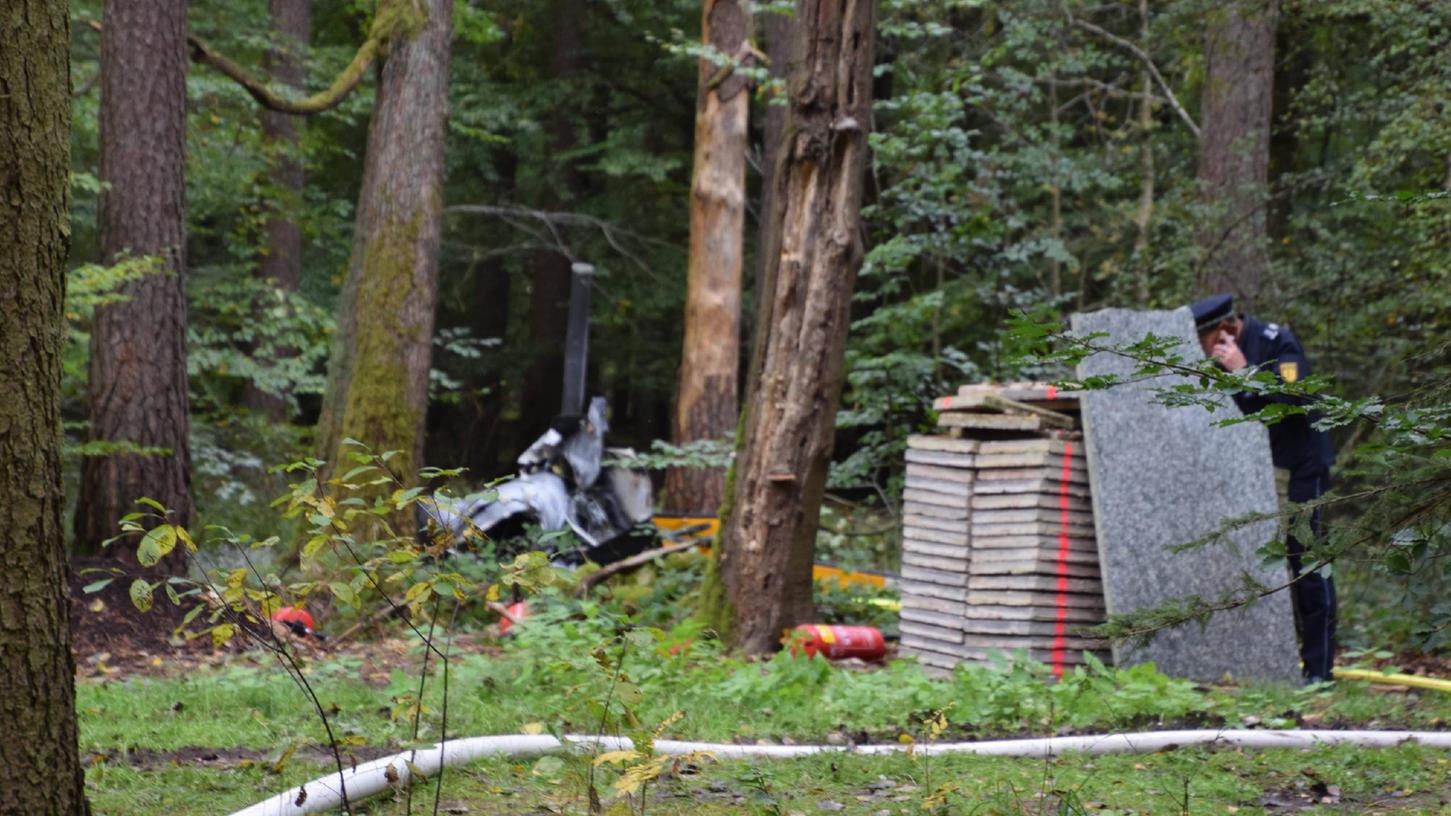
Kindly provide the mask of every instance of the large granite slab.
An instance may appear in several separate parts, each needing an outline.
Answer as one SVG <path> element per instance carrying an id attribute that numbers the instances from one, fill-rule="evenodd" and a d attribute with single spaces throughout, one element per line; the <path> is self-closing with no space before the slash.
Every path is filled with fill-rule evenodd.
<path id="1" fill-rule="evenodd" d="M 1284 568 L 1261 567 L 1254 551 L 1277 534 L 1274 520 L 1244 526 L 1231 534 L 1232 545 L 1222 543 L 1175 554 L 1168 549 L 1214 531 L 1225 519 L 1256 511 L 1273 512 L 1278 504 L 1266 428 L 1256 422 L 1216 428 L 1213 423 L 1238 411 L 1230 400 L 1212 414 L 1201 406 L 1169 408 L 1154 401 L 1154 390 L 1188 381 L 1180 375 L 1168 374 L 1080 395 L 1106 607 L 1109 613 L 1123 613 L 1196 594 L 1211 600 L 1236 587 L 1246 571 L 1265 584 L 1276 585 L 1288 578 Z M 1194 623 L 1162 633 L 1146 647 L 1114 644 L 1114 659 L 1121 666 L 1153 661 L 1163 673 L 1216 682 L 1227 673 L 1236 678 L 1293 681 L 1301 676 L 1289 594 L 1281 591 L 1241 609 L 1217 613 L 1204 628 Z M 1184 358 L 1193 360 L 1201 355 L 1188 308 L 1171 311 L 1106 310 L 1072 316 L 1074 333 L 1108 332 L 1099 344 L 1129 344 L 1149 334 L 1180 339 Z M 1079 364 L 1078 377 L 1115 374 L 1128 379 L 1138 364 L 1134 360 L 1100 351 Z"/>

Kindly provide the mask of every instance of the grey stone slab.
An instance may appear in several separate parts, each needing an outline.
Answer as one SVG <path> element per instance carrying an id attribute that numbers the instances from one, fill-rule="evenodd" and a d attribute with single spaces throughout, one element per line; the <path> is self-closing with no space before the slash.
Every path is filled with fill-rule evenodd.
<path id="1" fill-rule="evenodd" d="M 1052 606 L 1013 606 L 981 603 L 976 603 L 966 611 L 965 621 L 995 620 L 1007 621 L 1057 622 L 1060 612 Z M 1096 625 L 1104 622 L 1104 616 L 1101 608 L 1068 606 L 1064 611 L 1064 619 L 1072 626 L 1083 627 Z M 964 628 L 969 624 L 965 622 Z"/>
<path id="2" fill-rule="evenodd" d="M 980 590 L 1016 590 L 1037 591 L 1046 593 L 1060 591 L 1093 595 L 1101 595 L 1102 589 L 1101 581 L 1095 578 L 1068 578 L 1062 581 L 1063 586 L 1059 587 L 1060 579 L 1055 575 L 1034 574 L 1018 575 L 983 575 L 974 570 L 968 582 L 970 593 Z"/>
<path id="3" fill-rule="evenodd" d="M 1065 494 L 1073 497 L 1086 498 L 1090 496 L 1090 490 L 1086 480 L 1079 483 L 1061 481 L 1056 476 L 1047 478 L 1042 477 L 1007 480 L 980 480 L 973 483 L 972 488 L 973 496 L 984 495 L 1046 494 L 1057 496 Z"/>
<path id="4" fill-rule="evenodd" d="M 1060 560 L 1072 566 L 1079 566 L 1098 570 L 1098 560 L 1096 551 L 1077 550 L 1069 549 L 1060 553 L 1056 547 L 1052 548 L 1028 547 L 1024 548 L 978 549 L 971 553 L 974 563 L 984 565 L 1002 562 L 1013 563 L 1033 560 L 1055 564 Z"/>
<path id="5" fill-rule="evenodd" d="M 909 435 L 908 440 L 908 450 L 939 451 L 957 453 L 972 454 L 976 452 L 980 443 L 975 440 L 966 440 L 930 435 Z M 969 456 L 968 461 L 972 461 Z"/>
<path id="6" fill-rule="evenodd" d="M 1062 469 L 1065 463 L 1063 455 L 1035 452 L 1010 452 L 997 454 L 978 454 L 975 465 L 979 469 L 1021 468 L 1028 467 L 1044 467 Z M 1069 470 L 1086 471 L 1086 460 L 1081 454 L 1081 445 L 1077 455 L 1066 457 Z"/>
<path id="7" fill-rule="evenodd" d="M 903 535 L 904 541 L 909 539 L 914 540 L 966 547 L 971 543 L 965 523 L 959 530 L 951 531 L 922 527 L 904 526 Z"/>
<path id="8" fill-rule="evenodd" d="M 965 519 L 954 520 L 916 514 L 904 514 L 902 522 L 904 530 L 929 529 L 942 532 L 966 535 L 968 531 L 968 524 Z"/>
<path id="9" fill-rule="evenodd" d="M 950 544 L 927 540 L 921 540 L 913 537 L 925 531 L 914 531 L 909 529 L 905 534 L 903 541 L 903 554 L 915 554 L 957 559 L 965 565 L 971 553 L 970 547 L 962 544 Z"/>
<path id="10" fill-rule="evenodd" d="M 1062 508 L 1065 498 L 1067 509 L 1072 512 L 1081 513 L 1091 513 L 1093 509 L 1088 499 L 1042 493 L 1021 493 L 1019 494 L 974 495 L 969 506 L 975 511 L 1006 509 L 1038 508 L 1058 510 Z"/>
<path id="11" fill-rule="evenodd" d="M 908 448 L 904 455 L 905 461 L 909 463 L 964 469 L 973 467 L 975 455 L 932 450 Z"/>
<path id="12" fill-rule="evenodd" d="M 905 488 L 949 495 L 955 497 L 960 497 L 964 500 L 970 497 L 971 493 L 970 483 L 959 482 L 921 477 L 909 473 L 905 481 Z"/>
<path id="13" fill-rule="evenodd" d="M 965 569 L 942 570 L 935 567 L 925 567 L 904 561 L 900 571 L 903 579 L 923 583 L 915 592 L 926 595 L 932 595 L 934 590 L 952 588 L 960 591 L 965 590 L 968 580 L 968 575 Z M 940 594 L 936 597 L 945 597 Z"/>
<path id="14" fill-rule="evenodd" d="M 951 507 L 944 505 L 921 502 L 905 499 L 903 505 L 904 514 L 920 515 L 942 519 L 959 521 L 965 523 L 970 511 L 965 507 Z"/>
<path id="15" fill-rule="evenodd" d="M 1082 512 L 1066 511 L 1055 508 L 1030 508 L 1014 508 L 981 510 L 975 509 L 971 517 L 974 524 L 1018 523 L 1039 521 L 1049 523 L 1065 522 L 1071 525 L 1088 526 L 1093 524 L 1092 512 Z"/>
<path id="16" fill-rule="evenodd" d="M 902 556 L 902 565 L 951 573 L 966 573 L 968 569 L 968 559 L 955 555 L 946 557 L 927 554 L 913 549 L 904 549 Z"/>
<path id="17" fill-rule="evenodd" d="M 904 618 L 899 623 L 899 632 L 904 636 L 917 636 L 936 641 L 955 644 L 962 642 L 962 631 L 958 628 L 951 628 L 914 621 Z"/>
<path id="18" fill-rule="evenodd" d="M 1061 606 L 1070 609 L 1085 609 L 1104 610 L 1104 600 L 1100 593 L 1083 594 L 1067 593 L 1061 595 L 1055 591 L 1009 590 L 982 589 L 971 591 L 970 595 L 974 609 L 979 604 L 990 606 L 1000 606 L 1039 607 L 1054 611 Z"/>
<path id="19" fill-rule="evenodd" d="M 1055 522 L 1039 522 L 971 524 L 970 532 L 973 537 L 1008 536 L 1057 536 L 1060 532 L 1070 537 L 1092 538 L 1095 534 L 1094 525 L 1062 525 Z"/>
<path id="20" fill-rule="evenodd" d="M 1086 486 L 1089 484 L 1088 471 L 1084 468 L 1072 468 L 1065 474 L 1061 467 L 1052 465 L 1037 467 L 1011 467 L 986 469 L 977 471 L 978 482 L 991 481 L 1019 481 L 1040 480 L 1065 481 Z"/>
<path id="21" fill-rule="evenodd" d="M 906 468 L 906 474 L 908 478 L 918 477 L 961 484 L 966 490 L 974 480 L 972 469 L 947 467 L 912 463 L 907 463 Z"/>
<path id="22" fill-rule="evenodd" d="M 994 560 L 974 559 L 971 566 L 972 575 L 990 576 L 995 575 L 1046 575 L 1057 576 L 1061 570 L 1066 576 L 1076 578 L 1100 578 L 1100 573 L 1096 563 L 1075 563 L 1066 561 L 1060 565 L 1056 559 L 1049 557 L 1029 557 L 1015 560 Z"/>
<path id="23" fill-rule="evenodd" d="M 900 612 L 901 619 L 914 621 L 952 629 L 962 630 L 963 617 L 959 614 L 945 613 L 917 607 L 904 602 Z"/>
<path id="24" fill-rule="evenodd" d="M 953 412 L 939 414 L 938 426 L 944 428 L 956 428 L 1013 431 L 1018 432 L 1028 432 L 1041 430 L 1045 428 L 1059 426 L 1057 421 L 1036 415 L 1018 415 Z"/>
<path id="25" fill-rule="evenodd" d="M 1261 566 L 1253 552 L 1277 534 L 1274 520 L 1240 528 L 1229 535 L 1230 542 L 1175 554 L 1167 549 L 1217 530 L 1225 519 L 1253 512 L 1275 512 L 1276 495 L 1266 430 L 1253 422 L 1218 428 L 1212 423 L 1238 413 L 1228 398 L 1213 414 L 1201 407 L 1166 407 L 1155 402 L 1154 391 L 1191 382 L 1177 373 L 1134 379 L 1135 361 L 1102 351 L 1083 360 L 1077 371 L 1079 378 L 1116 373 L 1125 379 L 1125 384 L 1080 395 L 1107 609 L 1117 614 L 1197 595 L 1212 599 L 1239 586 L 1244 572 L 1271 586 L 1286 580 L 1283 570 Z M 1163 673 L 1214 682 L 1228 673 L 1237 678 L 1294 681 L 1300 676 L 1289 594 L 1281 591 L 1241 609 L 1215 614 L 1205 628 L 1192 624 L 1162 633 L 1144 648 L 1115 644 L 1115 663 L 1126 666 L 1152 660 Z M 1130 344 L 1150 334 L 1179 340 L 1178 353 L 1190 361 L 1201 355 L 1188 308 L 1171 311 L 1142 312 L 1114 309 L 1073 316 L 1072 330 L 1081 335 L 1105 331 L 1099 344 Z"/>
<path id="26" fill-rule="evenodd" d="M 959 589 L 960 595 L 954 599 L 944 599 L 923 594 L 916 588 L 909 589 L 904 587 L 902 591 L 902 609 L 911 608 L 933 612 L 952 617 L 960 617 L 963 610 L 963 598 L 965 598 L 965 589 Z"/>
<path id="27" fill-rule="evenodd" d="M 983 536 L 972 539 L 972 545 L 976 551 L 1000 549 L 1036 548 L 1056 553 L 1060 547 L 1060 540 L 1054 535 L 1012 535 L 1010 536 Z M 1092 553 L 1097 559 L 1098 547 L 1097 540 L 1090 536 L 1070 536 L 1067 540 L 1069 550 Z"/>

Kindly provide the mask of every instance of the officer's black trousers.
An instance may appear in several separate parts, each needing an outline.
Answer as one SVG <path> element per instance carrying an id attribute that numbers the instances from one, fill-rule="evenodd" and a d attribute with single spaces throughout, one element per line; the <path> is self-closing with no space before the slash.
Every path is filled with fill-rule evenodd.
<path id="1" fill-rule="evenodd" d="M 1334 658 L 1337 615 L 1337 601 L 1333 579 L 1318 570 L 1302 575 L 1302 559 L 1305 547 L 1292 533 L 1287 539 L 1288 560 L 1293 575 L 1300 578 L 1290 588 L 1300 635 L 1303 672 L 1308 681 L 1331 680 Z M 1321 473 L 1306 477 L 1292 478 L 1288 486 L 1288 499 L 1293 502 L 1307 502 L 1320 497 L 1328 488 L 1328 474 Z M 1321 512 L 1317 508 L 1312 514 L 1311 527 L 1318 539 L 1320 533 Z"/>

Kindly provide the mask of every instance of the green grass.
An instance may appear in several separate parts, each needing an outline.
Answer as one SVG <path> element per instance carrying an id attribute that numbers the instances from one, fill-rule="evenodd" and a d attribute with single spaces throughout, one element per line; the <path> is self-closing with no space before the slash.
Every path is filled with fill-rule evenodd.
<path id="1" fill-rule="evenodd" d="M 1158 674 L 1151 667 L 1082 669 L 1052 685 L 1044 667 L 1025 663 L 960 668 L 951 678 L 931 678 L 908 660 L 877 671 L 851 671 L 783 654 L 762 663 L 731 659 L 689 626 L 670 632 L 625 627 L 606 613 L 587 609 L 584 619 L 542 613 L 497 655 L 461 655 L 450 670 L 447 730 L 456 737 L 517 732 L 529 728 L 574 733 L 641 733 L 671 719 L 661 737 L 723 741 L 823 741 L 843 733 L 876 741 L 931 738 L 925 722 L 933 711 L 945 711 L 949 724 L 939 741 L 1180 727 L 1341 727 L 1443 729 L 1451 714 L 1451 695 L 1428 691 L 1382 692 L 1351 681 L 1313 689 L 1272 686 L 1208 688 Z M 1305 753 L 1188 750 L 1143 757 L 1072 758 L 1059 761 L 839 756 L 788 762 L 710 764 L 659 789 L 671 795 L 649 799 L 648 812 L 725 812 L 745 805 L 761 813 L 819 812 L 818 801 L 839 802 L 850 812 L 922 813 L 924 804 L 962 813 L 1181 813 L 1187 779 L 1190 813 L 1257 813 L 1265 791 L 1297 798 L 1314 782 L 1300 772 L 1311 766 L 1348 801 L 1373 802 L 1395 790 L 1421 792 L 1388 800 L 1385 813 L 1439 812 L 1449 755 L 1411 746 L 1382 752 L 1341 748 Z M 88 779 L 99 813 L 224 813 L 328 771 L 319 749 L 327 737 L 311 701 L 281 668 L 260 660 L 234 659 L 228 668 L 196 671 L 175 678 L 84 680 L 78 684 L 82 753 L 93 757 Z M 416 741 L 411 713 L 419 678 L 399 668 L 382 687 L 360 682 L 361 658 L 322 656 L 309 662 L 306 675 L 342 744 L 362 755 L 438 740 L 442 727 L 441 674 L 431 672 Z M 588 764 L 578 758 L 537 763 L 493 761 L 448 775 L 444 798 L 473 813 L 519 813 L 543 807 L 579 811 Z M 198 765 L 196 748 L 222 749 L 223 758 Z M 868 790 L 880 774 L 898 784 Z M 403 812 L 384 802 L 368 812 Z M 600 770 L 605 790 L 615 770 Z"/>
<path id="2" fill-rule="evenodd" d="M 854 814 L 946 812 L 988 814 L 1259 814 L 1285 811 L 1261 806 L 1262 795 L 1307 806 L 1306 813 L 1444 813 L 1451 759 L 1445 752 L 1405 746 L 1372 751 L 1337 746 L 1308 752 L 1274 751 L 1183 750 L 1142 756 L 1070 757 L 1050 761 L 977 757 L 827 756 L 776 762 L 703 762 L 690 773 L 665 777 L 645 790 L 646 813 L 673 814 L 835 812 Z M 277 775 L 260 766 L 211 770 L 166 766 L 143 771 L 111 766 L 94 767 L 88 775 L 93 805 L 100 814 L 224 814 L 328 771 L 325 766 L 293 764 Z M 490 760 L 445 773 L 441 804 L 457 813 L 496 814 L 549 811 L 586 814 L 588 757 L 528 761 Z M 596 788 L 612 812 L 639 811 L 640 797 L 621 798 L 611 786 L 613 772 L 596 769 Z M 401 792 L 371 799 L 358 813 L 405 814 Z M 1311 808 L 1316 781 L 1339 789 L 1339 802 Z M 431 813 L 433 790 L 431 783 L 414 788 L 414 813 Z"/>

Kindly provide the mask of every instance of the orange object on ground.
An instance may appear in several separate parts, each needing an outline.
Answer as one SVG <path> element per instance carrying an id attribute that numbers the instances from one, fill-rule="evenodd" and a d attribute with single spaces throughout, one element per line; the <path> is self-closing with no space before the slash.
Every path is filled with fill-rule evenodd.
<path id="1" fill-rule="evenodd" d="M 295 634 L 299 636 L 318 636 L 315 631 L 316 627 L 314 619 L 306 610 L 288 606 L 277 609 L 271 616 L 272 620 L 286 626 Z"/>
<path id="2" fill-rule="evenodd" d="M 800 648 L 809 656 L 821 655 L 829 660 L 855 658 L 867 661 L 880 661 L 886 656 L 886 644 L 882 633 L 876 627 L 810 624 L 804 624 L 796 627 L 792 633 L 801 633 L 805 636 L 799 643 Z M 792 647 L 794 654 L 797 647 L 794 643 Z"/>
<path id="3" fill-rule="evenodd" d="M 506 611 L 515 619 L 512 621 L 507 617 L 501 617 L 498 626 L 498 636 L 506 636 L 516 621 L 523 621 L 527 616 L 527 609 L 524 601 L 518 601 L 506 607 Z"/>

